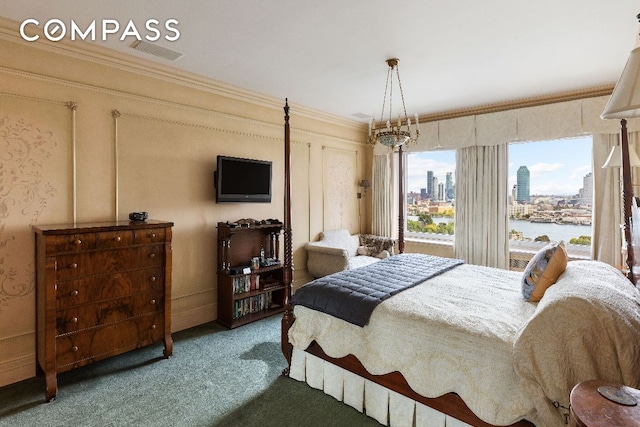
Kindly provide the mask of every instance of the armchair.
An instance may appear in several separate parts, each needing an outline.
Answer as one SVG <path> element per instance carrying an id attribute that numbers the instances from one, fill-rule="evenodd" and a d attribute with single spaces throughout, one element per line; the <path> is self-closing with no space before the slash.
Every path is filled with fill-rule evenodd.
<path id="1" fill-rule="evenodd" d="M 307 267 L 310 274 L 314 277 L 322 277 L 337 272 L 365 266 L 394 254 L 395 239 L 367 234 L 357 234 L 351 235 L 347 229 L 340 229 L 336 230 L 324 230 L 319 241 L 306 243 L 306 247 L 308 255 Z"/>

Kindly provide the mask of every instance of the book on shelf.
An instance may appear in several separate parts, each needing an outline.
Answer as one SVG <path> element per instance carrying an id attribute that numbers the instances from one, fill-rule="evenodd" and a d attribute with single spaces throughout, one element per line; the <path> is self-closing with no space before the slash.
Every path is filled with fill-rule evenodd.
<path id="1" fill-rule="evenodd" d="M 269 308 L 274 308 L 271 291 L 266 293 L 248 297 L 237 300 L 234 303 L 234 307 L 233 318 L 236 319 L 252 313 L 260 312 Z"/>
<path id="2" fill-rule="evenodd" d="M 232 278 L 233 293 L 238 294 L 242 293 L 249 292 L 251 285 L 249 275 L 244 275 L 242 276 L 237 276 Z"/>
<path id="3" fill-rule="evenodd" d="M 264 278 L 261 283 L 261 289 L 268 289 L 282 285 L 281 284 L 281 283 L 278 279 L 271 277 L 267 278 Z"/>
<path id="4" fill-rule="evenodd" d="M 254 273 L 246 275 L 233 277 L 232 281 L 233 291 L 234 294 L 239 294 L 247 292 L 256 290 L 263 289 L 275 286 L 280 283 L 276 280 L 273 284 L 274 279 L 269 278 L 261 281 L 259 274 L 252 274 Z M 266 281 L 266 286 L 261 285 Z"/>

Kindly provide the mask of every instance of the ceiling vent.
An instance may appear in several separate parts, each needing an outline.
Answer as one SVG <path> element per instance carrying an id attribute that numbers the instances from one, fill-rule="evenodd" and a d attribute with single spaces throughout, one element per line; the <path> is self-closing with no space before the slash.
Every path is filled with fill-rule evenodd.
<path id="1" fill-rule="evenodd" d="M 130 47 L 136 50 L 159 57 L 172 61 L 174 61 L 184 55 L 179 52 L 166 48 L 147 42 L 140 40 L 136 40 Z"/>

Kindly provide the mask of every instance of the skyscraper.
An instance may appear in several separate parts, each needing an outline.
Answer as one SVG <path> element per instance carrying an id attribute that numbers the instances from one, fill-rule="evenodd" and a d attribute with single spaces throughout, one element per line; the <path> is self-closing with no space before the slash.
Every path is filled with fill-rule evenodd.
<path id="1" fill-rule="evenodd" d="M 450 200 L 454 198 L 455 197 L 454 192 L 454 188 L 452 176 L 452 172 L 447 172 L 446 175 L 445 192 L 446 196 L 446 200 Z"/>
<path id="2" fill-rule="evenodd" d="M 519 203 L 528 204 L 530 201 L 530 172 L 526 166 L 520 166 L 517 172 L 517 202 Z"/>
<path id="3" fill-rule="evenodd" d="M 434 176 L 431 181 L 432 183 L 432 191 L 430 194 L 431 200 L 439 200 L 438 189 L 439 182 L 438 178 Z"/>
<path id="4" fill-rule="evenodd" d="M 591 172 L 583 177 L 583 188 L 579 192 L 581 201 L 579 202 L 584 205 L 591 205 L 593 202 L 593 176 Z"/>
<path id="5" fill-rule="evenodd" d="M 429 198 L 433 198 L 434 194 L 433 181 L 433 171 L 427 171 L 427 197 Z"/>

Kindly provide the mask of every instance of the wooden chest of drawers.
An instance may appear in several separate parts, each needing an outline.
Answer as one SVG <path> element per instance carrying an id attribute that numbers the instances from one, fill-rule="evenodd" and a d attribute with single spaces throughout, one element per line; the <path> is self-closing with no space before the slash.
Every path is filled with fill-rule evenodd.
<path id="1" fill-rule="evenodd" d="M 142 222 L 115 222 L 43 226 L 35 226 L 36 248 L 36 278 L 37 370 L 45 375 L 47 401 L 54 399 L 57 393 L 57 373 L 62 372 L 163 340 L 165 358 L 172 356 L 172 341 L 170 329 L 171 280 L 171 240 L 173 223 L 160 221 L 149 220 Z"/>

